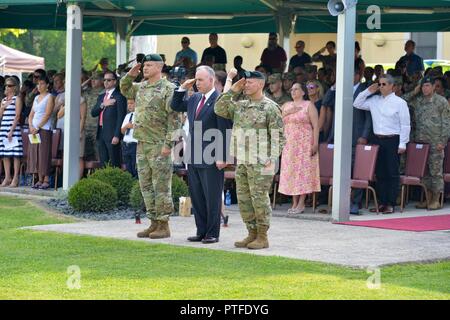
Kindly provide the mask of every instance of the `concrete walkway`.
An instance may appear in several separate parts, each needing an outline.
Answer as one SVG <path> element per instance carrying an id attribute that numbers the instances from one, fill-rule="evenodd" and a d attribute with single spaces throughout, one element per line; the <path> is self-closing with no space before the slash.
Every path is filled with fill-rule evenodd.
<path id="1" fill-rule="evenodd" d="M 279 256 L 305 260 L 322 262 L 361 268 L 411 262 L 424 262 L 450 259 L 450 231 L 420 232 L 409 232 L 350 226 L 336 225 L 326 221 L 308 220 L 276 216 L 284 214 L 281 210 L 275 212 L 269 232 L 270 248 L 262 250 L 253 251 L 235 248 L 233 242 L 246 236 L 246 231 L 235 206 L 226 211 L 229 215 L 229 227 L 221 229 L 220 243 L 207 245 L 188 242 L 185 238 L 195 234 L 195 225 L 193 217 L 171 217 L 171 226 L 172 238 L 159 240 L 139 239 L 135 236 L 137 232 L 148 226 L 148 220 L 142 219 L 143 224 L 139 225 L 130 220 L 126 220 L 102 222 L 85 222 L 69 224 L 52 225 L 28 227 L 27 229 L 58 232 L 139 241 L 150 243 L 162 243 L 166 244 L 246 253 L 269 256 Z M 384 216 L 374 216 L 378 219 Z M 439 214 L 450 212 L 447 210 Z M 362 217 L 356 217 L 359 221 Z"/>

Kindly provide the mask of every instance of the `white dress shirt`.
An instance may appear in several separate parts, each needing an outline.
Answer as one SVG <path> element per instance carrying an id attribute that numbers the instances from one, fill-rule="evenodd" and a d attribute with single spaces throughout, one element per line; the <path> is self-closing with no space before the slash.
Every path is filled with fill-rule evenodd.
<path id="1" fill-rule="evenodd" d="M 381 95 L 375 95 L 369 98 L 368 98 L 371 94 L 368 88 L 358 95 L 354 102 L 354 107 L 364 110 L 369 110 L 371 113 L 373 125 L 373 130 L 376 135 L 400 135 L 399 148 L 405 149 L 406 145 L 409 141 L 410 129 L 410 116 L 408 107 L 406 101 L 392 93 L 385 97 Z"/>
<path id="2" fill-rule="evenodd" d="M 123 142 L 128 143 L 136 143 L 139 141 L 133 137 L 134 130 L 132 127 L 127 135 L 126 133 L 123 138 Z M 130 120 L 131 115 L 133 115 L 132 121 L 130 122 L 134 124 L 134 112 L 129 112 L 125 117 L 122 124 L 122 128 L 131 121 Z"/>

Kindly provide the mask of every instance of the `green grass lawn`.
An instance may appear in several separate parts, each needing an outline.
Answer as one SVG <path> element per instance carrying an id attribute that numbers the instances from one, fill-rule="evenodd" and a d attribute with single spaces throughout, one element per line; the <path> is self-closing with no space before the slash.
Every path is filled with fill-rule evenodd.
<path id="1" fill-rule="evenodd" d="M 414 265 L 405 265 L 381 268 L 381 289 L 368 289 L 366 283 L 369 274 L 364 271 L 330 265 L 276 257 L 267 257 L 202 249 L 198 249 L 83 236 L 68 235 L 17 229 L 22 226 L 71 222 L 71 219 L 46 213 L 29 202 L 12 198 L 0 197 L 0 299 L 450 299 L 450 262 Z M 70 276 L 66 269 L 72 265 L 80 266 L 81 274 L 81 289 L 68 289 L 67 282 Z"/>

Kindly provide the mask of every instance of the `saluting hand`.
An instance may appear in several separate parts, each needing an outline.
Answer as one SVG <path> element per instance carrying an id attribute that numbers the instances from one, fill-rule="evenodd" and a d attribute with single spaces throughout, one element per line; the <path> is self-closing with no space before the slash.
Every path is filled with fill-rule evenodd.
<path id="1" fill-rule="evenodd" d="M 377 83 L 372 83 L 374 84 L 370 85 L 368 89 L 370 93 L 376 93 L 379 89 L 379 84 Z"/>
<path id="2" fill-rule="evenodd" d="M 238 73 L 237 69 L 233 68 L 232 67 L 228 73 L 227 78 L 232 79 L 234 79 Z"/>
<path id="3" fill-rule="evenodd" d="M 186 89 L 184 90 L 188 90 L 192 88 L 196 81 L 195 77 L 194 79 L 189 79 L 184 82 L 181 86 L 181 88 Z"/>
<path id="4" fill-rule="evenodd" d="M 142 65 L 141 63 L 137 63 L 128 73 L 129 76 L 133 77 L 137 77 L 139 75 L 140 71 L 140 69 Z"/>
<path id="5" fill-rule="evenodd" d="M 241 93 L 246 83 L 246 79 L 244 78 L 243 78 L 241 79 L 232 85 L 231 90 L 232 91 L 235 93 Z"/>

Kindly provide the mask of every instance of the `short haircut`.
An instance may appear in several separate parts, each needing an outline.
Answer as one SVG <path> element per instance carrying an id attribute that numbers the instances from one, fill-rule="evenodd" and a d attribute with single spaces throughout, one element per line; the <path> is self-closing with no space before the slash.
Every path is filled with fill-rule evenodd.
<path id="1" fill-rule="evenodd" d="M 334 48 L 336 48 L 336 43 L 333 41 L 328 41 L 326 44 L 326 46 L 330 45 Z"/>
<path id="2" fill-rule="evenodd" d="M 215 77 L 215 72 L 211 67 L 203 65 L 202 65 L 198 67 L 197 66 L 196 72 L 203 70 L 205 70 L 208 74 L 210 77 L 214 79 Z"/>
<path id="3" fill-rule="evenodd" d="M 416 45 L 416 44 L 413 40 L 409 40 L 404 44 L 406 45 L 411 44 L 414 48 Z"/>
<path id="4" fill-rule="evenodd" d="M 394 77 L 392 75 L 388 74 L 382 74 L 384 75 L 380 75 L 380 79 L 386 79 L 386 81 L 390 84 L 394 84 L 395 82 Z"/>
<path id="5" fill-rule="evenodd" d="M 115 72 L 110 71 L 106 71 L 104 74 L 105 77 L 106 74 L 110 74 L 113 75 L 114 80 L 117 80 L 117 74 L 116 76 Z"/>
<path id="6" fill-rule="evenodd" d="M 227 75 L 228 74 L 224 71 L 220 70 L 215 73 L 215 76 L 218 82 L 219 82 L 223 85 L 221 86 L 225 86 Z"/>
<path id="7" fill-rule="evenodd" d="M 37 69 L 32 73 L 39 73 L 40 77 L 45 77 L 46 75 L 46 71 L 42 69 Z"/>

